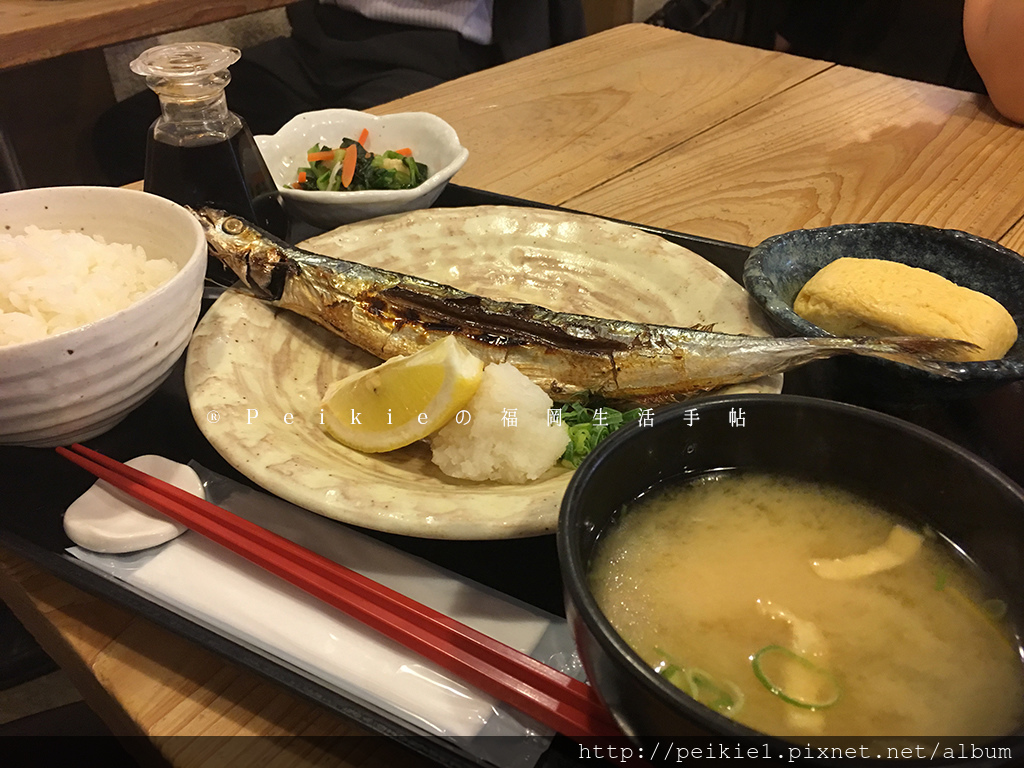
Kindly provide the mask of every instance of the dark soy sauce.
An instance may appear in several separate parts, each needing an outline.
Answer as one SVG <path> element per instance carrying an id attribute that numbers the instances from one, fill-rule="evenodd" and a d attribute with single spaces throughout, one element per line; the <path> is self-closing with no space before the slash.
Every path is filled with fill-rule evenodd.
<path id="1" fill-rule="evenodd" d="M 204 42 L 185 42 L 152 47 L 130 63 L 131 71 L 143 76 L 160 101 L 161 115 L 151 126 L 148 138 L 144 190 L 195 209 L 208 205 L 225 210 L 281 238 L 288 237 L 288 223 L 275 183 L 245 122 L 227 108 L 225 88 L 231 78 L 227 68 L 241 57 L 237 48 Z M 206 275 L 215 282 L 230 285 L 237 279 L 218 260 L 210 258 Z"/>
<path id="2" fill-rule="evenodd" d="M 280 203 L 276 186 L 249 131 L 243 128 L 227 139 L 211 143 L 188 146 L 177 146 L 165 143 L 150 136 L 147 147 L 145 190 L 194 208 L 210 205 L 237 215 L 278 237 L 286 238 L 288 230 L 288 220 Z"/>

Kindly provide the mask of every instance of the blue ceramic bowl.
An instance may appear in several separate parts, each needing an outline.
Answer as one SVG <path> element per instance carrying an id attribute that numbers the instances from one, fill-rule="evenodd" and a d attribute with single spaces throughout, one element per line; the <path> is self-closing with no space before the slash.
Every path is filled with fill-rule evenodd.
<path id="1" fill-rule="evenodd" d="M 794 301 L 802 286 L 819 270 L 839 257 L 880 258 L 930 270 L 961 286 L 982 292 L 1000 302 L 1010 313 L 1019 328 L 1018 340 L 1001 360 L 944 364 L 952 378 L 924 372 L 895 362 L 862 358 L 845 358 L 841 363 L 873 378 L 875 384 L 919 393 L 922 385 L 932 393 L 962 392 L 974 385 L 987 386 L 1024 379 L 1024 258 L 1007 248 L 965 232 L 905 223 L 841 224 L 818 229 L 797 230 L 769 238 L 754 248 L 744 267 L 743 283 L 779 334 L 791 336 L 830 336 L 828 332 L 798 316 L 793 310 Z"/>

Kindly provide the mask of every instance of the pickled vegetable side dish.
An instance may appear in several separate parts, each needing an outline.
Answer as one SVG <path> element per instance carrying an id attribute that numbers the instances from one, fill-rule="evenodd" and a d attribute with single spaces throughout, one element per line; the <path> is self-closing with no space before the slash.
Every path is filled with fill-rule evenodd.
<path id="1" fill-rule="evenodd" d="M 366 150 L 367 133 L 365 129 L 359 139 L 344 138 L 338 148 L 315 144 L 307 153 L 307 166 L 300 169 L 291 187 L 298 190 L 319 191 L 397 190 L 415 188 L 425 181 L 429 173 L 427 165 L 416 161 L 410 149 L 402 148 L 377 154 Z"/>

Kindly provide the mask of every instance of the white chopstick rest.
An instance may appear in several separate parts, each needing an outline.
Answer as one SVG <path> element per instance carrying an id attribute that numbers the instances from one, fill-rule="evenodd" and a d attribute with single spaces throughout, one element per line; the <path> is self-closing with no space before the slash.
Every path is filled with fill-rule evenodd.
<path id="1" fill-rule="evenodd" d="M 104 553 L 126 553 L 154 547 L 177 537 L 188 529 L 99 479 L 81 496 L 70 505 L 64 515 L 64 531 L 75 544 L 92 551 Z M 129 466 L 160 479 L 201 498 L 205 497 L 202 482 L 194 470 L 187 466 L 157 455 L 144 455 L 125 462 Z"/>

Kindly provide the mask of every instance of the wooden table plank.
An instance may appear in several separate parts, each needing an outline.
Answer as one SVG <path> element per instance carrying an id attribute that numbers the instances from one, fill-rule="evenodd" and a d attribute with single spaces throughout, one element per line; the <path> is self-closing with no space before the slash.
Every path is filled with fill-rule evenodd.
<path id="1" fill-rule="evenodd" d="M 192 643 L 145 620 L 71 586 L 0 547 L 0 595 L 44 649 L 65 669 L 89 704 L 141 762 L 152 762 L 154 756 L 139 748 L 151 743 L 163 758 L 175 766 L 204 768 L 215 754 L 218 765 L 269 765 L 425 768 L 436 764 L 322 709 Z M 260 735 L 263 739 L 208 738 Z"/>
<path id="2" fill-rule="evenodd" d="M 56 57 L 67 53 L 119 43 L 134 39 L 219 21 L 289 4 L 296 0 L 0 0 L 0 69 Z"/>
<path id="3" fill-rule="evenodd" d="M 599 187 L 569 199 L 565 205 L 595 213 L 616 206 L 625 219 L 749 245 L 781 231 L 845 222 L 899 220 L 962 229 L 993 239 L 1002 238 L 1019 219 L 1024 199 L 1024 131 L 999 118 L 982 96 L 837 66 L 747 111 L 710 132 L 690 139 L 649 162 Z"/>
<path id="4" fill-rule="evenodd" d="M 578 196 L 612 176 L 639 165 L 830 66 L 823 63 L 742 46 L 726 44 L 647 25 L 630 24 L 442 85 L 371 110 L 379 114 L 423 110 L 439 115 L 454 127 L 471 153 L 468 162 L 455 179 L 456 183 L 553 204 Z"/>
<path id="5" fill-rule="evenodd" d="M 1024 217 L 1014 225 L 1015 226 L 999 241 L 1004 245 L 1024 255 Z"/>

